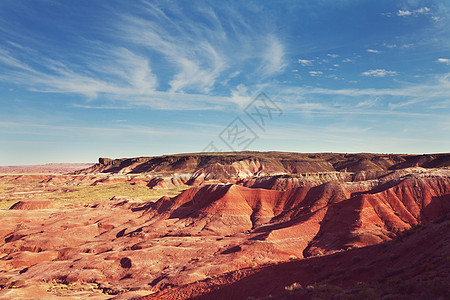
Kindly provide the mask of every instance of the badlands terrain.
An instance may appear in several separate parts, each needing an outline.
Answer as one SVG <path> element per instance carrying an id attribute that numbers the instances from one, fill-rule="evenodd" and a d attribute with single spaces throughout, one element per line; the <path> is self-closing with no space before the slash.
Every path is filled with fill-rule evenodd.
<path id="1" fill-rule="evenodd" d="M 0 299 L 307 299 L 446 299 L 450 293 L 450 154 L 409 155 L 391 154 L 345 154 L 323 153 L 312 154 L 269 152 L 236 152 L 232 153 L 204 153 L 118 159 L 99 158 L 99 163 L 68 172 L 40 172 L 31 168 L 0 173 Z"/>

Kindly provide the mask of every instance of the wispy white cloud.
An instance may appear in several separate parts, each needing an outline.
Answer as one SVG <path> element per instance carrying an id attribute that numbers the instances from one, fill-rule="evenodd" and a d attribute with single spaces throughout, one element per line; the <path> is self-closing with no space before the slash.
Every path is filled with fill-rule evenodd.
<path id="1" fill-rule="evenodd" d="M 391 44 L 383 43 L 383 46 L 389 48 L 397 48 L 398 46 L 398 45 L 394 43 L 395 44 Z"/>
<path id="2" fill-rule="evenodd" d="M 382 15 L 386 17 L 390 17 L 389 18 L 393 16 L 394 14 L 391 12 L 383 12 L 385 13 L 380 13 L 380 15 Z"/>
<path id="3" fill-rule="evenodd" d="M 313 65 L 313 60 L 299 59 L 298 58 L 298 63 L 299 63 L 303 66 L 309 66 Z"/>
<path id="4" fill-rule="evenodd" d="M 284 88 L 282 93 L 279 97 L 287 102 L 284 109 L 288 111 L 295 107 L 296 103 L 305 99 L 311 100 L 316 99 L 317 103 L 309 103 L 308 106 L 315 105 L 325 105 L 322 99 L 328 99 L 329 96 L 332 99 L 345 99 L 342 104 L 348 103 L 352 99 L 365 99 L 352 106 L 354 108 L 372 108 L 364 113 L 382 114 L 377 110 L 372 111 L 376 105 L 388 99 L 390 109 L 395 109 L 415 104 L 417 105 L 424 102 L 433 103 L 439 103 L 439 107 L 444 107 L 449 108 L 450 103 L 448 100 L 450 97 L 450 73 L 437 77 L 422 84 L 406 84 L 397 88 L 370 88 L 362 89 L 358 88 L 336 89 L 327 88 L 297 87 Z M 336 112 L 336 107 L 328 105 L 321 108 L 320 111 L 326 111 L 330 113 Z M 423 115 L 423 111 L 416 113 L 407 112 L 410 116 Z M 349 112 L 347 106 L 342 113 Z M 293 107 L 289 108 L 290 104 Z M 428 105 L 427 108 L 432 108 Z"/>
<path id="5" fill-rule="evenodd" d="M 365 76 L 377 77 L 394 76 L 398 74 L 398 73 L 394 71 L 390 71 L 383 69 L 374 69 L 376 70 L 371 70 L 364 72 L 360 73 Z"/>
<path id="6" fill-rule="evenodd" d="M 400 47 L 403 48 L 409 48 L 414 46 L 414 44 L 412 43 L 408 43 L 410 44 L 404 44 Z"/>
<path id="7" fill-rule="evenodd" d="M 115 56 L 117 57 L 117 61 L 120 65 L 126 68 L 122 71 L 126 73 L 124 74 L 124 78 L 127 78 L 130 86 L 137 90 L 137 93 L 142 94 L 155 91 L 158 84 L 156 76 L 152 71 L 149 64 L 149 60 L 140 56 L 139 56 L 124 48 L 122 48 L 115 51 Z"/>
<path id="8" fill-rule="evenodd" d="M 336 116 L 341 115 L 351 115 L 384 116 L 421 117 L 429 117 L 434 116 L 438 119 L 439 115 L 422 112 L 407 112 L 394 109 L 400 107 L 402 107 L 401 102 L 399 102 L 397 106 L 393 106 L 390 102 L 389 109 L 377 107 L 376 106 L 381 101 L 375 100 L 362 101 L 355 104 L 347 104 L 343 103 L 339 105 L 320 102 L 320 99 L 312 99 L 310 94 L 307 100 L 303 101 L 299 100 L 292 103 L 281 105 L 282 109 L 291 113 L 300 112 L 306 116 L 317 115 L 332 115 Z M 318 93 L 321 95 L 331 95 L 329 94 L 324 94 Z M 287 95 L 283 95 L 286 100 Z M 339 94 L 330 94 L 333 95 L 341 95 Z"/>
<path id="9" fill-rule="evenodd" d="M 285 57 L 284 48 L 280 41 L 273 36 L 267 38 L 265 50 L 262 57 L 263 58 L 263 62 L 261 70 L 264 76 L 271 76 L 279 73 L 283 71 L 286 66 L 285 60 L 284 55 Z"/>
<path id="10" fill-rule="evenodd" d="M 377 103 L 379 99 L 378 97 L 373 97 L 375 98 L 371 98 L 361 101 L 358 103 L 356 105 L 357 109 L 359 107 L 373 107 Z"/>
<path id="11" fill-rule="evenodd" d="M 428 13 L 430 10 L 428 7 L 424 7 L 414 10 L 415 13 L 420 14 Z"/>
<path id="12" fill-rule="evenodd" d="M 207 24 L 180 11 L 169 7 L 163 11 L 151 3 L 146 18 L 133 15 L 120 16 L 121 21 L 116 25 L 119 29 L 119 34 L 122 39 L 160 54 L 178 70 L 169 83 L 171 92 L 189 92 L 196 91 L 204 93 L 210 92 L 221 77 L 226 77 L 226 74 L 241 71 L 243 66 L 256 59 L 253 78 L 261 80 L 276 75 L 284 70 L 286 66 L 284 45 L 276 35 L 269 28 L 259 27 L 250 27 L 243 16 L 237 11 L 225 5 L 221 8 L 221 15 L 219 19 L 214 8 L 198 8 L 197 13 L 208 20 Z"/>
<path id="13" fill-rule="evenodd" d="M 450 64 L 450 59 L 446 58 L 440 58 L 436 61 L 440 63 Z"/>
<path id="14" fill-rule="evenodd" d="M 422 102 L 424 100 L 416 98 L 413 98 L 408 100 L 395 103 L 390 102 L 388 105 L 390 109 L 395 109 L 403 107 L 412 105 L 418 103 Z"/>
<path id="15" fill-rule="evenodd" d="M 246 20 L 240 13 L 229 6 L 204 8 L 198 5 L 196 11 L 206 22 L 201 22 L 182 12 L 174 6 L 161 7 L 151 3 L 143 3 L 139 6 L 140 14 L 133 14 L 117 12 L 115 22 L 108 25 L 115 29 L 106 31 L 113 43 L 103 42 L 83 42 L 89 47 L 85 53 L 78 53 L 76 58 L 70 55 L 58 55 L 52 56 L 23 46 L 15 42 L 7 43 L 0 51 L 0 67 L 4 70 L 0 75 L 0 80 L 27 87 L 33 91 L 84 95 L 89 101 L 100 97 L 114 102 L 107 106 L 117 107 L 132 105 L 145 105 L 160 109 L 215 109 L 224 107 L 234 103 L 231 98 L 236 97 L 237 88 L 229 84 L 230 80 L 242 73 L 245 67 L 246 74 L 252 74 L 252 84 L 259 84 L 284 71 L 286 67 L 285 46 L 270 27 L 248 25 Z M 226 95 L 225 88 L 231 96 L 215 96 L 214 89 L 221 85 L 221 95 Z M 221 18 L 217 16 L 217 9 L 221 9 Z"/>
<path id="16" fill-rule="evenodd" d="M 75 126 L 63 125 L 58 125 L 42 123 L 13 122 L 7 121 L 9 122 L 0 122 L 0 132 L 5 133 L 42 135 L 51 136 L 66 136 L 68 135 L 80 137 L 117 136 L 131 136 L 129 135 L 144 136 L 157 137 L 170 135 L 174 136 L 178 135 L 181 136 L 189 133 L 189 129 L 174 129 L 160 128 L 144 126 L 140 126 L 123 124 L 125 122 L 115 122 L 120 123 L 112 127 Z"/>
<path id="17" fill-rule="evenodd" d="M 398 16 L 407 16 L 412 15 L 412 12 L 408 10 L 398 10 L 397 15 Z"/>
<path id="18" fill-rule="evenodd" d="M 76 103 L 72 105 L 71 106 L 71 107 L 78 108 L 94 109 L 109 110 L 126 110 L 131 109 L 130 107 L 118 106 L 105 105 L 99 106 L 101 105 L 96 105 L 80 104 Z"/>
<path id="19" fill-rule="evenodd" d="M 440 77 L 435 81 L 427 84 L 417 85 L 408 85 L 405 87 L 387 89 L 328 89 L 316 88 L 302 91 L 303 92 L 326 95 L 338 95 L 355 97 L 366 96 L 380 96 L 403 97 L 417 97 L 421 98 L 425 101 L 438 98 L 445 98 L 450 96 L 450 74 L 447 74 Z"/>
<path id="20" fill-rule="evenodd" d="M 251 96 L 249 94 L 248 88 L 242 84 L 241 84 L 236 87 L 236 89 L 233 89 L 231 95 L 230 100 L 238 105 L 241 109 L 247 106 L 252 100 Z"/>
<path id="21" fill-rule="evenodd" d="M 398 10 L 396 14 L 396 15 L 401 17 L 410 16 L 416 16 L 420 15 L 427 14 L 430 12 L 430 8 L 426 7 L 422 7 L 414 10 Z"/>
<path id="22" fill-rule="evenodd" d="M 378 54 L 382 52 L 380 50 L 372 49 L 366 49 L 367 52 L 372 53 Z"/>
<path id="23" fill-rule="evenodd" d="M 5 49 L 0 48 L 0 62 L 4 65 L 11 68 L 15 68 L 30 72 L 34 71 L 30 66 L 25 63 L 14 57 Z"/>
<path id="24" fill-rule="evenodd" d="M 317 77 L 323 74 L 323 72 L 319 71 L 309 71 L 309 74 L 314 77 Z"/>
<path id="25" fill-rule="evenodd" d="M 40 69 L 25 64 L 16 59 L 2 59 L 3 65 L 12 70 L 0 74 L 0 80 L 6 81 L 25 86 L 29 86 L 31 90 L 43 92 L 66 93 L 80 94 L 91 98 L 95 98 L 100 94 L 107 94 L 120 96 L 129 95 L 137 95 L 145 93 L 153 92 L 157 84 L 155 75 L 152 73 L 147 59 L 136 55 L 128 50 L 120 48 L 114 51 L 110 51 L 108 55 L 109 59 L 115 63 L 110 63 L 99 61 L 92 61 L 84 71 L 76 70 L 74 66 L 48 58 L 42 57 L 29 57 L 34 65 L 40 66 Z M 107 74 L 110 79 L 100 79 L 100 74 Z"/>
<path id="26" fill-rule="evenodd" d="M 339 55 L 337 54 L 327 54 L 328 57 L 335 58 L 339 57 Z"/>
<path id="27" fill-rule="evenodd" d="M 212 26 L 208 27 L 200 23 L 195 23 L 179 12 L 173 12 L 183 20 L 184 24 L 174 22 L 159 7 L 149 4 L 150 8 L 145 11 L 149 18 L 144 18 L 128 15 L 122 15 L 117 25 L 120 37 L 135 44 L 161 54 L 170 63 L 175 65 L 178 71 L 169 82 L 171 92 L 178 92 L 187 89 L 208 92 L 214 85 L 218 77 L 226 68 L 227 58 L 220 47 L 226 38 L 223 31 L 222 24 L 217 19 L 213 10 L 203 11 L 203 16 L 212 20 Z M 213 32 L 218 33 L 214 37 Z"/>
<path id="28" fill-rule="evenodd" d="M 85 95 L 90 101 L 99 97 L 107 100 L 110 104 L 94 105 L 88 105 L 87 107 L 102 109 L 115 109 L 126 108 L 130 106 L 146 106 L 166 110 L 212 110 L 223 109 L 230 105 L 229 98 L 225 96 L 219 96 L 197 93 L 188 93 L 156 90 L 158 83 L 155 75 L 151 70 L 149 60 L 124 48 L 110 50 L 98 59 L 90 58 L 85 70 L 78 70 L 76 65 L 38 56 L 30 58 L 34 65 L 40 65 L 42 69 L 28 66 L 15 59 L 5 59 L 0 62 L 10 71 L 0 74 L 0 81 L 5 81 L 23 86 L 27 86 L 30 90 L 40 92 Z"/>

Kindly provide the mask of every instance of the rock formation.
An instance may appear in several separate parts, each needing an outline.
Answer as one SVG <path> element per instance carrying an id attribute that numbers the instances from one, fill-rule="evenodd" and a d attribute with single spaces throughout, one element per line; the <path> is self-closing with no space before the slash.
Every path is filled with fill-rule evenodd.
<path id="1" fill-rule="evenodd" d="M 332 277 L 333 287 L 344 289 L 355 282 L 359 268 L 375 273 L 365 276 L 363 282 L 372 282 L 381 268 L 363 262 L 377 263 L 376 256 L 385 267 L 391 260 L 404 276 L 420 271 L 420 266 L 414 267 L 401 257 L 414 242 L 431 243 L 447 228 L 450 209 L 450 171 L 448 154 L 417 156 L 408 155 L 252 153 L 231 154 L 197 154 L 118 160 L 99 159 L 99 164 L 71 175 L 1 176 L 0 182 L 10 185 L 35 178 L 44 187 L 59 188 L 63 183 L 76 186 L 105 187 L 119 183 L 164 190 L 182 185 L 187 187 L 175 197 L 163 196 L 159 200 L 147 202 L 122 194 L 101 201 L 59 209 L 47 209 L 53 206 L 29 205 L 27 201 L 19 202 L 2 216 L 0 255 L 0 296 L 12 295 L 11 286 L 17 286 L 18 292 L 27 291 L 38 282 L 65 284 L 94 283 L 100 292 L 131 298 L 138 294 L 159 299 L 175 299 L 198 296 L 215 299 L 257 297 L 270 295 L 289 298 L 290 293 L 311 297 L 315 292 L 305 287 Z M 276 272 L 285 272 L 297 268 L 304 271 L 282 276 L 280 281 L 271 280 Z M 429 267 L 443 270 L 448 267 L 448 261 L 440 259 L 441 266 Z M 445 251 L 445 246 L 434 245 L 436 255 Z M 333 277 L 351 270 L 346 280 Z M 408 248 L 398 241 L 406 236 Z M 258 289 L 256 284 L 267 283 L 267 288 Z M 398 256 L 398 260 L 389 258 L 392 253 Z M 249 284 L 248 292 L 244 291 L 245 284 Z M 232 293 L 231 287 L 236 287 L 236 294 Z"/>

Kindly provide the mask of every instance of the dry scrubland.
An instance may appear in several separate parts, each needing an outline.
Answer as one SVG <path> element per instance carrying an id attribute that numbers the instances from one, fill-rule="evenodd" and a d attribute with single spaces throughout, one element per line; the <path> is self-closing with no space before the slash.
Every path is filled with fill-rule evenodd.
<path id="1" fill-rule="evenodd" d="M 448 295 L 450 256 L 449 216 L 450 206 L 450 154 L 420 155 L 335 154 L 329 153 L 315 154 L 242 152 L 241 153 L 193 154 L 113 160 L 101 158 L 98 164 L 70 174 L 0 174 L 0 200 L 2 224 L 0 231 L 0 298 L 63 299 L 75 298 L 104 299 L 130 299 L 142 297 L 149 299 L 248 299 L 436 299 Z"/>
<path id="2" fill-rule="evenodd" d="M 73 206 L 86 204 L 93 202 L 108 200 L 115 196 L 126 196 L 132 198 L 136 198 L 136 201 L 155 201 L 165 195 L 174 196 L 188 187 L 180 186 L 169 189 L 159 190 L 154 190 L 147 187 L 133 184 L 129 182 L 119 182 L 102 185 L 92 186 L 88 183 L 80 182 L 75 185 L 71 182 L 65 182 L 64 180 L 72 176 L 58 175 L 49 175 L 53 178 L 61 179 L 59 184 L 48 184 L 42 183 L 43 175 L 16 174 L 18 175 L 0 175 L 0 182 L 18 182 L 16 183 L 6 183 L 0 185 L 0 209 L 8 209 L 15 203 L 22 200 L 33 201 L 42 199 L 51 200 L 54 208 L 61 208 L 65 206 Z M 126 176 L 117 176 L 118 179 L 126 178 Z"/>

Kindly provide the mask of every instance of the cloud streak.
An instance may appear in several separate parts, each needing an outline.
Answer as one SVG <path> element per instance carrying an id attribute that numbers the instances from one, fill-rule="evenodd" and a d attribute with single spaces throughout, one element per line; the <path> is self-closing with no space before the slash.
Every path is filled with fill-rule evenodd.
<path id="1" fill-rule="evenodd" d="M 310 76 L 317 77 L 323 74 L 323 72 L 321 71 L 309 71 Z"/>
<path id="2" fill-rule="evenodd" d="M 254 64 L 254 71 L 263 79 L 277 74 L 283 71 L 286 65 L 285 61 L 284 44 L 268 29 L 262 27 L 262 31 L 257 31 L 246 23 L 245 19 L 239 12 L 227 7 L 221 10 L 222 15 L 219 19 L 214 8 L 202 9 L 197 9 L 197 13 L 203 18 L 209 20 L 207 24 L 196 20 L 175 9 L 167 9 L 170 13 L 163 11 L 149 3 L 148 17 L 144 18 L 131 15 L 121 16 L 122 22 L 118 25 L 120 37 L 126 41 L 160 54 L 171 64 L 175 66 L 178 71 L 169 83 L 171 92 L 186 91 L 197 91 L 206 93 L 212 91 L 219 77 L 223 77 L 231 72 L 242 71 L 240 68 L 256 58 L 258 62 Z"/>
<path id="3" fill-rule="evenodd" d="M 128 136 L 132 135 L 153 137 L 170 136 L 179 136 L 188 135 L 190 130 L 160 128 L 144 126 L 128 125 L 117 125 L 114 127 L 96 127 L 70 126 L 64 125 L 64 126 L 40 123 L 6 122 L 0 122 L 0 133 L 8 133 L 30 135 L 28 134 L 39 135 L 68 136 L 67 135 L 84 137 L 89 136 L 96 137 L 100 136 L 104 137 L 121 136 Z"/>
<path id="4" fill-rule="evenodd" d="M 449 65 L 450 65 L 450 59 L 446 58 L 439 58 L 437 61 L 437 62 L 442 63 Z"/>
<path id="5" fill-rule="evenodd" d="M 430 12 L 430 8 L 426 7 L 421 7 L 421 8 L 413 10 L 398 10 L 396 14 L 398 16 L 403 17 L 412 16 L 416 16 L 420 15 L 427 14 Z"/>
<path id="6" fill-rule="evenodd" d="M 313 64 L 313 60 L 299 59 L 298 58 L 298 63 L 299 63 L 303 66 L 312 66 Z"/>
<path id="7" fill-rule="evenodd" d="M 360 73 L 365 76 L 372 77 L 381 77 L 392 76 L 396 76 L 398 73 L 394 71 L 390 71 L 383 69 L 374 69 L 376 70 L 371 70 Z"/>
<path id="8" fill-rule="evenodd" d="M 262 57 L 263 59 L 263 64 L 261 68 L 262 74 L 266 77 L 274 75 L 282 72 L 286 66 L 284 55 L 284 49 L 282 45 L 275 37 L 271 36 L 267 38 L 266 47 Z"/>
<path id="9" fill-rule="evenodd" d="M 114 29 L 104 31 L 113 42 L 87 42 L 88 49 L 78 57 L 55 55 L 53 59 L 47 54 L 21 46 L 20 43 L 12 42 L 0 49 L 0 65 L 4 70 L 0 76 L 0 80 L 27 87 L 31 90 L 41 92 L 84 95 L 90 101 L 98 98 L 109 99 L 114 102 L 115 107 L 119 103 L 125 106 L 132 105 L 145 105 L 160 109 L 215 109 L 232 104 L 233 92 L 237 87 L 229 82 L 242 74 L 245 67 L 247 74 L 252 74 L 251 83 L 257 85 L 283 72 L 287 65 L 286 61 L 285 46 L 269 26 L 249 26 L 241 13 L 227 6 L 203 8 L 194 6 L 196 17 L 186 15 L 178 8 L 168 5 L 163 8 L 151 3 L 136 7 L 140 14 L 116 12 L 115 24 L 108 24 Z M 224 89 L 230 95 L 224 97 Z M 215 93 L 220 87 L 221 93 Z"/>

